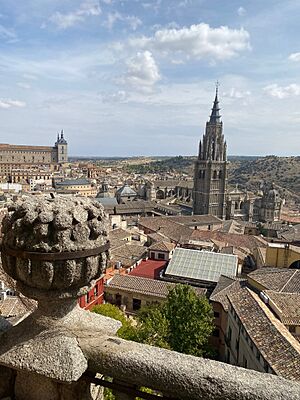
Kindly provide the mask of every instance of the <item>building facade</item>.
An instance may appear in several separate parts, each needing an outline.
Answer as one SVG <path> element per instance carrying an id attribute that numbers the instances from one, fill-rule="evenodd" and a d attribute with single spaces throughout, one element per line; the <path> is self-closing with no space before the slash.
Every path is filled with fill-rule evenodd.
<path id="1" fill-rule="evenodd" d="M 194 174 L 193 205 L 193 211 L 194 215 L 210 214 L 218 217 L 222 219 L 233 219 L 246 221 L 273 222 L 279 221 L 281 217 L 281 213 L 284 202 L 274 184 L 265 183 L 262 190 L 257 194 L 250 193 L 236 188 L 230 191 L 227 190 L 227 148 L 226 141 L 224 141 L 223 126 L 221 119 L 217 88 L 210 119 L 206 124 L 206 129 L 202 140 L 200 140 L 198 158 L 195 164 Z"/>
<path id="2" fill-rule="evenodd" d="M 63 130 L 57 137 L 57 140 L 53 147 L 49 146 L 34 146 L 20 145 L 0 144 L 0 172 L 9 174 L 11 170 L 26 166 L 29 168 L 37 165 L 58 164 L 64 163 L 68 161 L 68 145 L 66 139 L 65 141 Z"/>
<path id="3" fill-rule="evenodd" d="M 194 214 L 210 214 L 225 220 L 226 204 L 227 174 L 227 148 L 223 133 L 223 125 L 221 120 L 218 96 L 218 88 L 217 88 L 214 102 L 211 114 L 210 119 L 206 124 L 206 129 L 202 140 L 200 140 L 198 158 L 195 164 L 194 175 L 194 198 L 193 210 Z"/>

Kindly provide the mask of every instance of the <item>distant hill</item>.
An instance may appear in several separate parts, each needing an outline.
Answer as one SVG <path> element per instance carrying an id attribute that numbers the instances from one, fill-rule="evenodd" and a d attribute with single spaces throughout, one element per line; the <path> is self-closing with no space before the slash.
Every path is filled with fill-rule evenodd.
<path id="1" fill-rule="evenodd" d="M 140 174 L 147 173 L 168 173 L 177 172 L 186 173 L 192 176 L 194 160 L 195 161 L 197 157 L 179 156 L 175 156 L 177 157 L 172 157 L 161 160 L 149 162 L 143 164 L 139 163 L 127 165 L 126 168 L 127 172 L 132 172 Z"/>
<path id="2" fill-rule="evenodd" d="M 264 157 L 250 156 L 229 156 L 229 185 L 239 184 L 241 188 L 253 191 L 257 190 L 263 181 L 272 182 L 281 187 L 300 195 L 300 157 L 279 157 L 272 155 Z M 150 162 L 146 164 L 129 165 L 125 168 L 130 172 L 142 173 L 177 172 L 183 172 L 189 174 L 192 178 L 193 174 L 194 163 L 197 157 L 178 156 Z"/>
<path id="3" fill-rule="evenodd" d="M 241 187 L 251 190 L 257 189 L 262 181 L 274 182 L 278 186 L 285 188 L 298 194 L 300 194 L 300 157 L 278 157 L 273 155 L 250 160 L 233 160 L 229 166 L 229 183 L 234 184 L 238 183 Z"/>

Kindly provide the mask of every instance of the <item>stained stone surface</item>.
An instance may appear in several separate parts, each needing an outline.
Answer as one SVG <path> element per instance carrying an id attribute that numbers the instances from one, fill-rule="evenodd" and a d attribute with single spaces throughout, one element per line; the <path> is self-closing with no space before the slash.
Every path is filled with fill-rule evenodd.
<path id="1" fill-rule="evenodd" d="M 90 199 L 80 197 L 58 196 L 53 199 L 48 196 L 26 196 L 10 206 L 9 213 L 3 220 L 2 230 L 3 234 L 3 245 L 8 248 L 33 252 L 68 252 L 92 249 L 104 245 L 107 241 L 108 219 L 99 203 Z M 63 261 L 45 261 L 29 260 L 8 255 L 3 251 L 1 255 L 4 270 L 12 277 L 18 281 L 19 288 L 26 296 L 38 299 L 43 297 L 43 291 L 49 291 L 45 296 L 54 298 L 79 296 L 87 292 L 92 281 L 100 277 L 106 264 L 108 252 L 93 256 Z"/>

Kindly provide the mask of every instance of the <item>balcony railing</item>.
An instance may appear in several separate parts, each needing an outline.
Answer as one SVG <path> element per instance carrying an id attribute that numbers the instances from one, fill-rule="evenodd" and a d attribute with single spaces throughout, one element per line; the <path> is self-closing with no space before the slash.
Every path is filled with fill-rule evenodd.
<path id="1" fill-rule="evenodd" d="M 113 383 L 109 386 L 117 391 L 121 400 L 120 394 L 124 389 L 124 399 L 133 399 L 137 396 L 147 399 L 154 399 L 158 396 L 146 397 L 149 395 L 135 392 L 139 387 L 146 387 L 162 393 L 166 399 L 213 400 L 296 400 L 300 399 L 300 384 L 280 378 L 271 374 L 265 374 L 215 361 L 187 355 L 168 350 L 128 341 L 112 336 L 95 337 L 79 338 L 79 344 L 85 355 L 89 360 L 89 367 L 84 378 L 100 385 L 102 381 L 98 381 L 91 377 L 100 372 L 104 376 L 111 377 Z M 112 386 L 115 381 L 116 387 Z"/>

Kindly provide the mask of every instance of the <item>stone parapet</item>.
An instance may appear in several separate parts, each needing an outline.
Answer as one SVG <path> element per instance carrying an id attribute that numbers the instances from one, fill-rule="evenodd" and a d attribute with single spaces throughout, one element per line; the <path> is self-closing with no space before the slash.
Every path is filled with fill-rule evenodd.
<path id="1" fill-rule="evenodd" d="M 38 307 L 32 314 L 0 336 L 0 399 L 33 400 L 101 400 L 103 396 L 102 386 L 112 387 L 118 400 L 133 399 L 138 396 L 147 399 L 162 398 L 152 394 L 141 394 L 136 391 L 142 386 L 159 391 L 165 399 L 232 400 L 300 400 L 300 384 L 268 374 L 263 374 L 217 362 L 170 351 L 120 339 L 116 335 L 120 322 L 79 309 L 76 297 L 88 290 L 90 283 L 102 273 L 108 256 L 106 235 L 108 222 L 99 203 L 83 198 L 66 198 L 59 196 L 53 199 L 49 198 L 39 199 L 28 197 L 15 204 L 3 223 L 2 261 L 4 269 L 17 280 L 18 287 L 28 296 L 38 300 Z M 110 381 L 103 381 L 103 377 L 108 377 Z"/>

